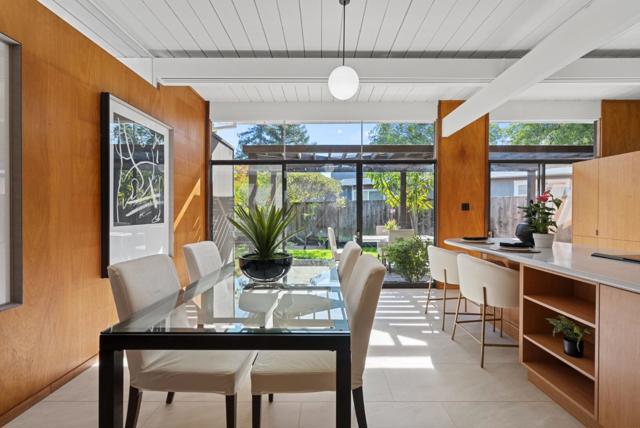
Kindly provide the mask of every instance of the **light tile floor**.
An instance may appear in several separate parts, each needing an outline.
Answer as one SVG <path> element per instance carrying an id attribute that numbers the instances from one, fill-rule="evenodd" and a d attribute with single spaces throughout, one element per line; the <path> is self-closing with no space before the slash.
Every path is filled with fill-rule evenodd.
<path id="1" fill-rule="evenodd" d="M 448 316 L 446 333 L 440 330 L 441 322 L 436 304 L 430 305 L 428 317 L 423 314 L 427 295 L 421 290 L 383 290 L 371 339 L 365 375 L 365 396 L 369 428 L 483 428 L 528 427 L 568 428 L 581 426 L 577 421 L 526 380 L 525 368 L 518 363 L 516 348 L 491 348 L 487 350 L 485 369 L 479 368 L 479 345 L 464 333 L 457 334 L 455 343 L 450 338 L 452 316 Z M 9 424 L 8 428 L 97 428 L 97 367 L 92 367 Z M 138 426 L 142 428 L 215 428 L 225 426 L 223 397 L 210 394 L 177 394 L 173 405 L 164 405 L 164 393 L 146 392 Z M 263 428 L 328 428 L 334 426 L 334 393 L 276 395 L 274 404 L 263 403 Z M 239 428 L 251 427 L 249 385 L 246 381 L 239 393 Z M 490 340 L 501 340 L 496 333 L 488 332 Z"/>

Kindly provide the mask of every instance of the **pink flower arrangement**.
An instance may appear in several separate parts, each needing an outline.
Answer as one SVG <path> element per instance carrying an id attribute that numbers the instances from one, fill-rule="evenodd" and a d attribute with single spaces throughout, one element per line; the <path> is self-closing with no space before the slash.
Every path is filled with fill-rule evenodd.
<path id="1" fill-rule="evenodd" d="M 535 202 L 532 199 L 527 206 L 519 207 L 523 212 L 526 220 L 533 233 L 544 234 L 555 231 L 557 225 L 553 218 L 556 211 L 560 206 L 562 202 L 562 200 L 553 196 L 549 190 L 536 197 Z"/>
<path id="2" fill-rule="evenodd" d="M 545 203 L 549 201 L 549 199 L 553 198 L 553 197 L 548 189 L 547 191 L 546 191 L 542 194 L 536 197 L 537 201 L 538 202 Z"/>

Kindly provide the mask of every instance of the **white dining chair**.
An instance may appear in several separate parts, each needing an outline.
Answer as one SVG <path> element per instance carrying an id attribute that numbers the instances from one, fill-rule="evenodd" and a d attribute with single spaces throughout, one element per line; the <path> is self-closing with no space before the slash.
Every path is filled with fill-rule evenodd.
<path id="1" fill-rule="evenodd" d="M 226 395 L 226 412 L 227 428 L 235 428 L 237 405 L 236 394 L 241 381 L 250 369 L 255 353 L 250 351 L 197 351 L 157 350 L 126 350 L 130 380 L 129 398 L 125 428 L 135 428 L 139 414 L 143 390 L 168 392 L 167 404 L 171 403 L 174 392 L 214 393 Z M 108 273 L 119 319 L 123 322 L 135 313 L 162 299 L 178 293 L 180 289 L 180 283 L 172 259 L 166 255 L 158 254 L 115 264 L 108 267 Z M 185 310 L 183 322 L 188 322 Z"/>
<path id="2" fill-rule="evenodd" d="M 222 267 L 222 260 L 218 248 L 214 242 L 210 241 L 201 241 L 201 242 L 184 245 L 183 248 L 190 282 L 194 282 Z"/>
<path id="3" fill-rule="evenodd" d="M 342 251 L 341 249 L 338 249 L 337 245 L 336 236 L 333 228 L 332 227 L 328 227 L 327 229 L 327 233 L 330 247 L 332 254 L 333 259 L 337 262 L 339 262 Z"/>
<path id="4" fill-rule="evenodd" d="M 445 331 L 446 315 L 455 315 L 455 312 L 447 311 L 446 304 L 447 300 L 458 300 L 457 296 L 448 296 L 449 286 L 459 286 L 458 262 L 457 257 L 459 253 L 432 245 L 428 245 L 428 257 L 430 272 L 430 280 L 428 285 L 427 300 L 425 310 L 426 315 L 428 312 L 430 301 L 442 301 L 441 315 L 442 323 L 442 331 Z M 432 297 L 432 291 L 435 281 L 440 282 L 443 288 L 443 297 Z M 465 303 L 465 312 L 460 314 L 469 315 L 466 311 L 466 300 Z"/>
<path id="5" fill-rule="evenodd" d="M 334 391 L 336 386 L 335 353 L 328 351 L 263 351 L 259 352 L 251 372 L 252 405 L 253 411 L 253 428 L 260 428 L 261 400 L 262 395 L 269 394 L 271 402 L 273 393 L 299 393 L 329 391 Z M 358 259 L 351 275 L 348 288 L 344 294 L 344 298 L 348 314 L 351 333 L 351 353 L 352 357 L 351 385 L 358 426 L 362 428 L 367 427 L 362 386 L 364 370 L 370 335 L 381 289 L 385 274 L 385 268 L 374 256 L 362 255 Z"/>
<path id="6" fill-rule="evenodd" d="M 341 260 L 337 267 L 341 288 L 344 290 L 347 286 L 354 267 L 358 259 L 362 252 L 362 248 L 354 241 L 350 241 L 346 243 L 341 255 Z"/>
<path id="7" fill-rule="evenodd" d="M 517 347 L 517 344 L 491 343 L 486 343 L 486 321 L 500 321 L 500 333 L 502 337 L 503 308 L 513 308 L 519 306 L 519 272 L 466 254 L 459 254 L 457 258 L 460 290 L 451 340 L 455 340 L 455 332 L 458 325 L 481 345 L 481 352 L 480 367 L 484 366 L 485 347 Z M 480 319 L 466 320 L 458 320 L 460 304 L 462 296 L 480 306 Z M 480 340 L 471 332 L 465 328 L 463 323 L 481 322 L 481 335 Z M 493 307 L 492 318 L 487 319 L 487 307 Z M 500 308 L 500 318 L 496 318 L 496 308 Z"/>

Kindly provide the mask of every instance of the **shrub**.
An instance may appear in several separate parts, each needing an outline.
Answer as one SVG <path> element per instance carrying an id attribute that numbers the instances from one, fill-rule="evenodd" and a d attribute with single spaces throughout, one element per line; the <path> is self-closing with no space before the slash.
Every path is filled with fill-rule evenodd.
<path id="1" fill-rule="evenodd" d="M 395 270 L 406 280 L 411 283 L 416 283 L 424 279 L 428 272 L 428 255 L 427 248 L 429 243 L 424 241 L 419 236 L 415 236 L 410 238 L 402 238 L 387 246 L 385 250 L 387 258 L 392 264 Z"/>

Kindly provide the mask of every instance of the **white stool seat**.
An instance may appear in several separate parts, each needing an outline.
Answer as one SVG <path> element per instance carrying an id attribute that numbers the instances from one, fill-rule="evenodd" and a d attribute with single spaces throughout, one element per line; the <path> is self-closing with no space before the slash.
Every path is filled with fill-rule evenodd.
<path id="1" fill-rule="evenodd" d="M 484 366 L 485 347 L 515 347 L 519 345 L 500 343 L 486 343 L 486 321 L 493 321 L 495 330 L 495 322 L 500 320 L 500 333 L 502 337 L 503 308 L 519 307 L 519 273 L 514 270 L 464 254 L 458 254 L 457 259 L 460 291 L 452 335 L 453 340 L 455 337 L 456 327 L 459 326 L 481 344 L 480 367 Z M 480 320 L 459 320 L 460 295 L 480 306 Z M 462 323 L 481 322 L 481 339 L 476 338 L 473 333 L 466 329 Z M 487 307 L 493 307 L 492 319 L 487 319 Z M 500 308 L 500 317 L 496 319 L 496 308 Z"/>

